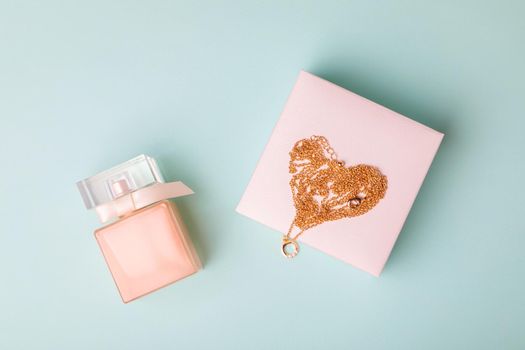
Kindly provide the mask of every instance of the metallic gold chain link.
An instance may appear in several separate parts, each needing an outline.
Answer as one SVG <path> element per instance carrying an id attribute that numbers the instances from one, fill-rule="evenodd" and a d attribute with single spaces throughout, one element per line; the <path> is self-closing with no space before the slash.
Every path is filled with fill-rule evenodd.
<path id="1" fill-rule="evenodd" d="M 292 175 L 290 183 L 296 214 L 294 219 L 288 231 L 283 237 L 282 252 L 287 257 L 293 257 L 300 251 L 296 239 L 309 229 L 325 222 L 364 214 L 374 207 L 384 196 L 387 188 L 387 178 L 375 167 L 368 165 L 360 164 L 349 167 L 339 160 L 336 153 L 324 136 L 313 135 L 309 138 L 298 141 L 290 152 L 290 159 L 289 170 Z M 299 232 L 292 238 L 293 228 L 298 228 Z"/>

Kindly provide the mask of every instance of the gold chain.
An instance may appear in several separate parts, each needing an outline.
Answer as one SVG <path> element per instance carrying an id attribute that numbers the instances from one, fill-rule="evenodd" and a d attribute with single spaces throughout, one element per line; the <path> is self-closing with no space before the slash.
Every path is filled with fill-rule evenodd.
<path id="1" fill-rule="evenodd" d="M 334 150 L 330 145 L 327 139 L 323 136 L 317 136 L 315 135 L 310 137 L 310 140 L 315 141 L 317 141 L 324 149 L 329 155 L 331 160 L 337 160 L 337 155 Z"/>
<path id="2" fill-rule="evenodd" d="M 293 221 L 287 233 L 283 236 L 282 253 L 289 258 L 294 257 L 299 252 L 299 246 L 296 240 L 307 230 L 324 222 L 362 215 L 370 210 L 384 197 L 387 187 L 387 178 L 376 167 L 362 164 L 346 167 L 344 162 L 338 159 L 337 155 L 325 137 L 314 135 L 307 139 L 302 139 L 296 143 L 290 153 L 289 173 L 293 175 L 290 184 L 296 213 Z M 292 233 L 295 227 L 300 231 L 292 238 Z"/>

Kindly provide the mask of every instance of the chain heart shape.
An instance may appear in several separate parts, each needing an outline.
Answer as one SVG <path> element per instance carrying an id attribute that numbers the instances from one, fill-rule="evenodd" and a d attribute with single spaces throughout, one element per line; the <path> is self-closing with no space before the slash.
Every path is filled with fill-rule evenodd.
<path id="1" fill-rule="evenodd" d="M 283 238 L 282 252 L 288 257 L 294 257 L 298 251 L 298 246 L 295 240 L 306 230 L 325 222 L 362 215 L 374 208 L 385 195 L 387 188 L 387 177 L 376 167 L 370 165 L 362 164 L 346 167 L 344 162 L 338 160 L 334 151 L 330 146 L 326 138 L 322 136 L 313 136 L 307 139 L 302 139 L 296 143 L 290 153 L 289 171 L 292 176 L 290 183 L 296 214 L 288 232 Z M 295 226 L 301 231 L 292 238 L 291 232 Z M 285 250 L 291 243 L 294 250 L 290 253 Z"/>

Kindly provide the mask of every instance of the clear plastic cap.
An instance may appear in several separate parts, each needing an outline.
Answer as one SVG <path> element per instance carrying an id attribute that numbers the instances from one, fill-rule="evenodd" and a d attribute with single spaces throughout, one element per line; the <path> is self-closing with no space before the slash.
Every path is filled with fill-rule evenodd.
<path id="1" fill-rule="evenodd" d="M 105 203 L 110 202 L 120 197 L 145 187 L 158 183 L 165 182 L 154 158 L 144 155 L 140 155 L 128 161 L 93 176 L 77 182 L 77 185 L 85 205 L 87 209 L 91 209 Z"/>

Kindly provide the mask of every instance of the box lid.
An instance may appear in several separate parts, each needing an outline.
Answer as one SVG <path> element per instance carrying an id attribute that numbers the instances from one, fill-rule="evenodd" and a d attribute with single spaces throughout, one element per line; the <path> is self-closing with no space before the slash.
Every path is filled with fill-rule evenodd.
<path id="1" fill-rule="evenodd" d="M 372 210 L 362 215 L 323 223 L 308 230 L 299 237 L 300 241 L 377 276 L 381 273 L 441 142 L 443 134 L 305 71 L 301 72 L 277 124 L 237 208 L 237 212 L 285 234 L 296 215 L 289 184 L 291 177 L 289 170 L 289 153 L 296 142 L 314 135 L 321 135 L 327 138 L 341 160 L 347 165 L 368 164 L 378 167 L 388 179 L 388 188 L 384 197 Z"/>

